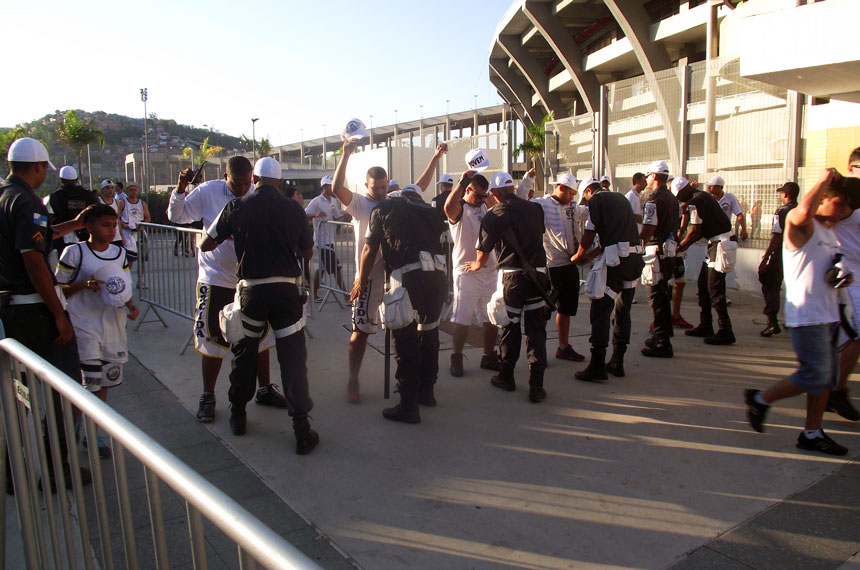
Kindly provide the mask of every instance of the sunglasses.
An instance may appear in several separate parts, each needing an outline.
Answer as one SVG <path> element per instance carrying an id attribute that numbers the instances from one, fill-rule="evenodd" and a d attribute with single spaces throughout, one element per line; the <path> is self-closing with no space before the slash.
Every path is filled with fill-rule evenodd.
<path id="1" fill-rule="evenodd" d="M 860 164 L 850 164 L 849 166 L 849 170 L 852 169 L 860 169 Z"/>

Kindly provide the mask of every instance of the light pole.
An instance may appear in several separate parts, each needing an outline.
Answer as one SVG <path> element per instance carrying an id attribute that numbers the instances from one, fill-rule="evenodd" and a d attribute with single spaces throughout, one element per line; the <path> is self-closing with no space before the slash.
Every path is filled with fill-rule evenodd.
<path id="1" fill-rule="evenodd" d="M 141 184 L 143 184 L 145 191 L 145 195 L 148 200 L 148 194 L 149 186 L 147 182 L 148 178 L 147 173 L 148 138 L 147 119 L 147 110 L 148 88 L 141 88 L 140 91 L 141 99 L 144 104 L 144 136 L 145 142 L 144 147 L 144 151 L 142 155 L 143 165 L 143 174 Z"/>
<path id="2" fill-rule="evenodd" d="M 327 168 L 326 142 L 326 124 L 322 124 L 323 129 L 322 152 L 322 157 L 323 169 Z"/>
<path id="3" fill-rule="evenodd" d="M 419 134 L 420 144 L 422 148 L 424 146 L 423 127 L 423 105 L 419 105 L 420 109 L 420 113 Z"/>
<path id="4" fill-rule="evenodd" d="M 303 167 L 304 163 L 304 142 L 303 129 L 300 129 L 300 136 L 301 140 L 300 147 L 300 163 Z"/>
<path id="5" fill-rule="evenodd" d="M 256 162 L 256 150 L 255 127 L 255 123 L 260 119 L 258 118 L 253 118 L 251 119 L 252 125 L 252 147 L 254 162 Z"/>
<path id="6" fill-rule="evenodd" d="M 373 116 L 371 113 L 370 118 L 370 128 L 369 132 L 370 142 L 370 147 L 372 150 L 373 146 Z"/>

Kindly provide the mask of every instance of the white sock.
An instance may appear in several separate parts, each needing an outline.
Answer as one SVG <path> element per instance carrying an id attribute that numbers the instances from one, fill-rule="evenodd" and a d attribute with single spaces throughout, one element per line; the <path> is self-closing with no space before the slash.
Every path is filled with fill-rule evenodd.
<path id="1" fill-rule="evenodd" d="M 803 430 L 803 432 L 807 439 L 813 439 L 823 437 L 823 432 L 820 428 L 815 430 Z"/>
<path id="2" fill-rule="evenodd" d="M 754 397 L 754 401 L 759 404 L 767 406 L 770 406 L 770 404 L 763 400 L 763 393 L 762 391 L 758 391 L 755 395 Z"/>

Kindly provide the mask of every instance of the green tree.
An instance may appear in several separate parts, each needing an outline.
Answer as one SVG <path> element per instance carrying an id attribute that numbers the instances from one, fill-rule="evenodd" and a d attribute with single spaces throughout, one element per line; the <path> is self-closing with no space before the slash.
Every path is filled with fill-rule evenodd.
<path id="1" fill-rule="evenodd" d="M 540 123 L 534 123 L 527 125 L 526 136 L 525 140 L 515 148 L 514 152 L 518 154 L 522 152 L 526 155 L 527 159 L 531 161 L 536 170 L 536 181 L 543 180 L 543 164 L 541 160 L 545 152 L 546 130 L 546 124 L 553 119 L 553 114 L 551 111 L 541 119 Z M 536 182 L 536 191 L 538 186 Z"/>
<path id="2" fill-rule="evenodd" d="M 104 148 L 104 133 L 96 126 L 92 120 L 82 121 L 79 119 L 74 111 L 70 110 L 65 113 L 64 119 L 59 122 L 56 132 L 59 139 L 69 149 L 77 153 L 78 159 L 78 172 L 82 174 L 82 153 L 85 147 L 90 144 L 95 142 L 99 143 L 100 148 Z"/>
<path id="3" fill-rule="evenodd" d="M 6 157 L 10 145 L 16 140 L 27 136 L 27 132 L 21 125 L 15 127 L 4 132 L 0 132 L 0 157 Z"/>
<path id="4" fill-rule="evenodd" d="M 269 140 L 267 138 L 263 138 L 257 143 L 258 155 L 261 157 L 265 157 L 271 155 L 272 147 Z"/>
<path id="5" fill-rule="evenodd" d="M 201 144 L 199 151 L 194 154 L 192 147 L 188 146 L 184 147 L 181 155 L 182 158 L 191 162 L 193 158 L 192 168 L 199 168 L 203 163 L 203 162 L 216 155 L 223 152 L 224 148 L 217 145 L 209 145 L 209 137 L 206 137 Z"/>

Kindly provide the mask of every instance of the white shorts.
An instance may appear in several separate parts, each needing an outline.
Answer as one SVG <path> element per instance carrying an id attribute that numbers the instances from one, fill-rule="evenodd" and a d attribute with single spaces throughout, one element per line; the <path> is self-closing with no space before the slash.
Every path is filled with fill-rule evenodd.
<path id="1" fill-rule="evenodd" d="M 234 289 L 197 282 L 197 302 L 193 327 L 195 349 L 202 355 L 210 357 L 222 359 L 230 355 L 230 344 L 224 340 L 219 326 L 218 315 L 222 308 L 233 301 L 235 293 Z M 267 323 L 264 335 L 259 343 L 259 353 L 275 346 L 275 339 Z"/>
<path id="2" fill-rule="evenodd" d="M 465 273 L 461 272 L 454 272 L 454 297 L 451 321 L 456 324 L 467 326 L 474 324 L 480 325 L 489 322 L 487 310 L 487 305 L 497 285 L 497 272 L 493 270 L 480 270 L 482 271 Z"/>
<path id="3" fill-rule="evenodd" d="M 383 299 L 385 274 L 383 263 L 378 263 L 371 272 L 367 285 L 362 291 L 359 297 L 352 305 L 352 312 L 353 330 L 368 334 L 373 334 L 377 331 L 379 307 Z"/>
<path id="4" fill-rule="evenodd" d="M 97 360 L 81 361 L 81 363 L 84 387 L 91 392 L 98 392 L 105 388 L 114 387 L 122 383 L 123 362 L 112 362 Z"/>
<path id="5" fill-rule="evenodd" d="M 860 335 L 860 286 L 852 285 L 842 290 L 843 294 L 840 295 L 840 302 L 844 302 L 847 304 L 845 311 L 850 326 Z M 850 338 L 845 328 L 840 325 L 838 335 L 838 344 L 840 348 L 852 340 L 858 340 Z"/>

